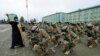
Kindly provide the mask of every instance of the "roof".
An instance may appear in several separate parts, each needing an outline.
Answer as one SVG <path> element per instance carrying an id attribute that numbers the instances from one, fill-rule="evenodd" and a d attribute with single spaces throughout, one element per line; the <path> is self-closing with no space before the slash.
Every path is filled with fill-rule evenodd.
<path id="1" fill-rule="evenodd" d="M 70 14 L 76 12 L 82 11 L 90 9 L 96 8 L 100 7 L 100 5 L 95 5 L 97 6 L 94 6 L 82 9 L 78 9 L 78 10 L 67 13 L 65 14 Z M 57 14 L 64 13 L 66 12 L 56 12 L 58 13 L 54 13 Z M 52 15 L 45 16 L 42 18 L 47 17 L 55 14 L 50 14 Z"/>
<path id="2" fill-rule="evenodd" d="M 67 13 L 68 14 L 80 11 L 82 11 L 90 9 L 96 8 L 100 7 L 100 5 L 96 5 L 98 6 L 94 6 L 82 9 L 78 9 L 78 10 Z"/>
<path id="3" fill-rule="evenodd" d="M 56 13 L 49 15 L 48 15 L 41 18 L 47 17 L 53 15 L 60 14 L 62 14 L 60 13 L 65 14 L 65 12 L 56 12 Z"/>

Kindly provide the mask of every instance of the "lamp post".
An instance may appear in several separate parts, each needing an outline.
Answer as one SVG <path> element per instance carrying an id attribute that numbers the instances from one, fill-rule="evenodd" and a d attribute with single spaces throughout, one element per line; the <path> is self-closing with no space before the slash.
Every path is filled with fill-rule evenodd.
<path id="1" fill-rule="evenodd" d="M 28 11 L 28 0 L 26 0 L 26 4 L 27 14 L 27 20 L 29 18 Z"/>

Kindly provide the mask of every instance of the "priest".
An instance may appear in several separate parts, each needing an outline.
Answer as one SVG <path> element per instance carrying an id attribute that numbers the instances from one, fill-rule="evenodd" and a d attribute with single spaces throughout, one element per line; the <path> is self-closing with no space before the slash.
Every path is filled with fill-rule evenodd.
<path id="1" fill-rule="evenodd" d="M 11 49 L 14 49 L 16 47 L 14 46 L 20 47 L 24 47 L 23 36 L 21 24 L 18 22 L 18 18 L 16 14 L 7 14 L 8 19 L 9 23 L 12 27 L 12 40 Z"/>

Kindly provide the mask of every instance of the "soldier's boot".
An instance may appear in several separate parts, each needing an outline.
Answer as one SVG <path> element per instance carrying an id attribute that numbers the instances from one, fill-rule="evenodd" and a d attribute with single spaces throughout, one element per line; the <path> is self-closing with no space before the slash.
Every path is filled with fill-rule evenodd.
<path id="1" fill-rule="evenodd" d="M 100 45 L 100 40 L 98 42 Z"/>
<path id="2" fill-rule="evenodd" d="M 60 42 L 59 40 L 58 45 L 61 46 L 61 41 Z"/>
<path id="3" fill-rule="evenodd" d="M 95 42 L 94 43 L 93 42 L 94 46 L 98 46 L 99 44 L 97 39 L 93 41 Z"/>
<path id="4" fill-rule="evenodd" d="M 98 43 L 100 44 L 100 36 L 98 39 Z"/>
<path id="5" fill-rule="evenodd" d="M 45 52 L 40 55 L 42 56 L 47 56 L 49 55 Z"/>
<path id="6" fill-rule="evenodd" d="M 55 47 L 59 46 L 58 45 L 57 41 L 55 39 L 54 46 Z"/>
<path id="7" fill-rule="evenodd" d="M 65 46 L 67 47 L 62 47 L 64 48 L 63 51 L 65 55 L 69 55 L 70 52 L 69 47 L 70 46 Z"/>
<path id="8" fill-rule="evenodd" d="M 81 38 L 79 37 L 78 36 L 75 40 L 76 43 L 80 43 L 81 42 Z"/>
<path id="9" fill-rule="evenodd" d="M 92 37 L 89 37 L 87 41 L 87 45 L 89 48 L 93 48 L 93 45 L 94 41 Z"/>
<path id="10" fill-rule="evenodd" d="M 79 37 L 78 43 L 79 43 L 83 42 L 81 41 L 81 37 Z"/>
<path id="11" fill-rule="evenodd" d="M 63 54 L 68 55 L 70 54 L 70 51 L 67 51 Z"/>
<path id="12" fill-rule="evenodd" d="M 14 49 L 16 47 L 12 46 L 11 45 L 10 49 Z"/>
<path id="13" fill-rule="evenodd" d="M 93 46 L 93 41 L 88 41 L 87 46 L 90 48 L 94 47 Z"/>

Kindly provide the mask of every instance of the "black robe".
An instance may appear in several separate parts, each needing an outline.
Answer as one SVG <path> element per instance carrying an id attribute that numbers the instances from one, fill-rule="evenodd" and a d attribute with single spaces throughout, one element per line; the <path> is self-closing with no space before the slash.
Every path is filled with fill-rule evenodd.
<path id="1" fill-rule="evenodd" d="M 21 34 L 19 29 L 18 28 L 17 24 L 19 23 L 17 22 L 8 22 L 11 24 L 12 28 L 12 46 L 24 45 L 23 44 Z"/>

